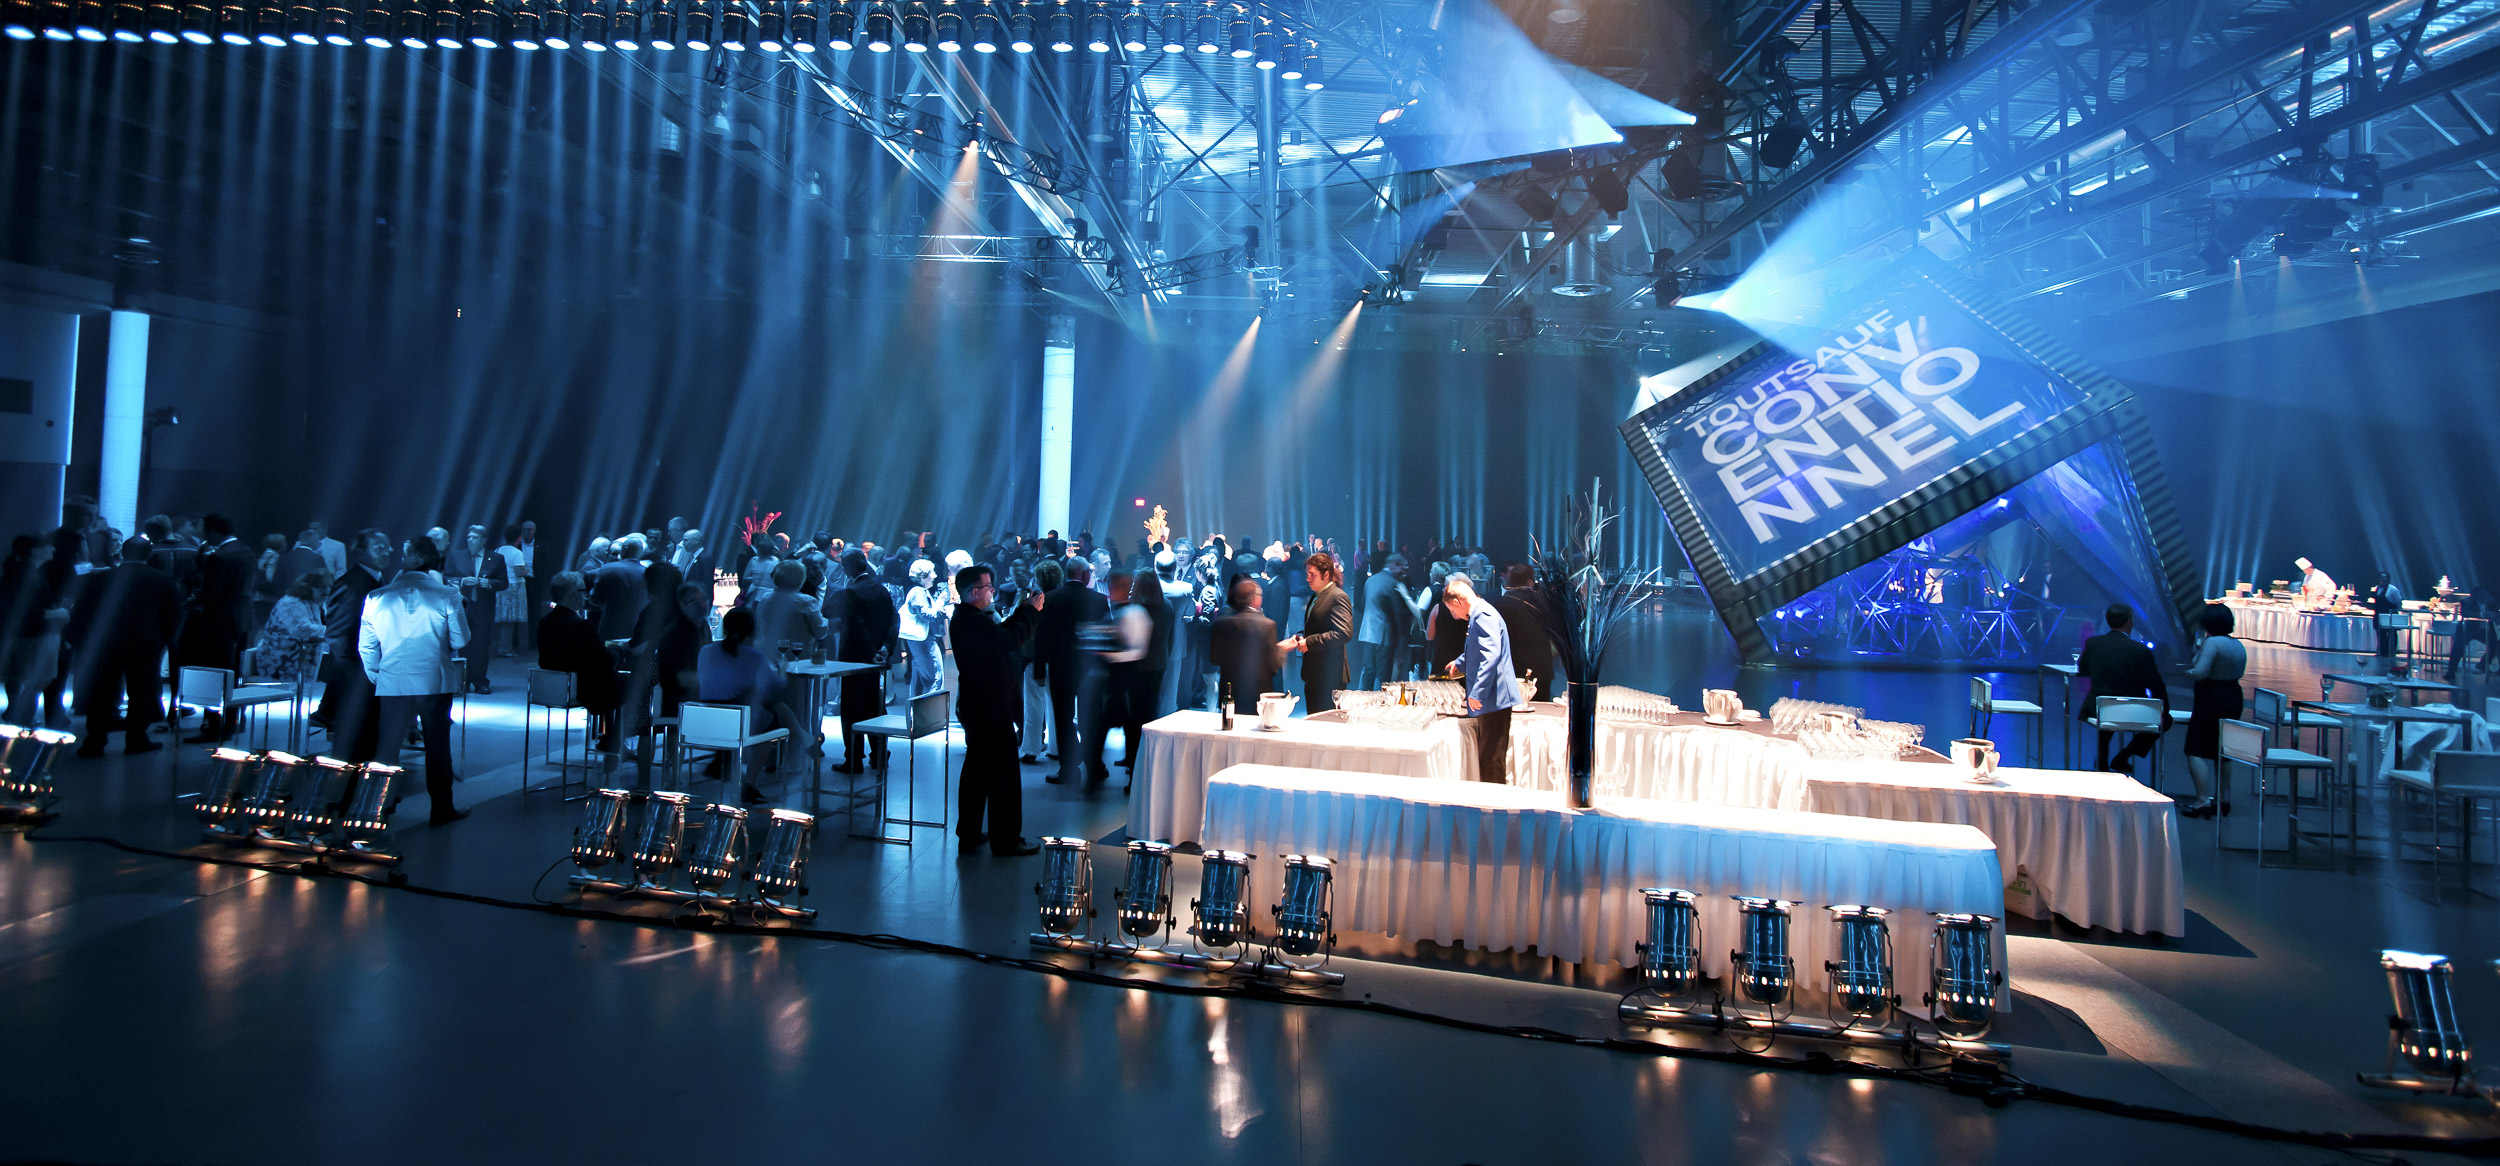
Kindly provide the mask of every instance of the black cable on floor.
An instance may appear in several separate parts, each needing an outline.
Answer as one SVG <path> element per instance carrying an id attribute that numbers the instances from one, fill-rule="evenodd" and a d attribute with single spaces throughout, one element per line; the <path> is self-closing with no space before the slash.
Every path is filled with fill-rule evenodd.
<path id="1" fill-rule="evenodd" d="M 1308 994 L 1261 982 L 1204 984 L 1133 978 L 888 933 L 861 933 L 812 927 L 739 923 L 705 914 L 646 915 L 546 901 L 519 901 L 416 884 L 397 872 L 381 877 L 330 865 L 317 855 L 300 862 L 266 862 L 145 847 L 102 835 L 45 835 L 30 829 L 27 840 L 101 845 L 136 855 L 286 874 L 335 878 L 447 900 L 516 911 L 706 933 L 813 939 L 876 949 L 952 957 L 986 965 L 1055 976 L 1070 981 L 1191 998 L 1230 998 L 1377 1014 L 1458 1030 L 1634 1055 L 1714 1062 L 1747 1068 L 1909 1082 L 1976 1098 L 1994 1109 L 2024 1099 L 2111 1116 L 2343 1152 L 2404 1151 L 2500 1159 L 2500 1138 L 2294 1130 L 2085 1095 L 2026 1081 L 1989 1062 L 1960 1057 L 1944 1067 L 1915 1068 L 1836 1058 L 1819 1050 L 1793 1057 L 1731 1049 L 1694 1048 L 1614 1036 L 1592 1037 L 1536 1026 L 1497 1025 L 1370 1000 Z"/>

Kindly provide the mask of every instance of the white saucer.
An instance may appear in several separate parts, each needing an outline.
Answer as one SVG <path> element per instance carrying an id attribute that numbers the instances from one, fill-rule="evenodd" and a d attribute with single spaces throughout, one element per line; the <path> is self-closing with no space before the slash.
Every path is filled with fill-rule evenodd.
<path id="1" fill-rule="evenodd" d="M 1733 719 L 1724 720 L 1705 717 L 1704 724 L 1721 727 L 1737 727 L 1741 722 Z"/>
<path id="2" fill-rule="evenodd" d="M 1271 726 L 1252 725 L 1253 731 L 1268 732 L 1282 732 L 1287 730 L 1285 726 Z"/>

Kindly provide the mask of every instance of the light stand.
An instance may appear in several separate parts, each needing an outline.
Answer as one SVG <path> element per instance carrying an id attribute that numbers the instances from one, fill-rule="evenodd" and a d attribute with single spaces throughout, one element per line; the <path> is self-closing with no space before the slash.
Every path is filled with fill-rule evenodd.
<path id="1" fill-rule="evenodd" d="M 629 860 L 635 879 L 625 894 L 639 896 L 668 897 L 683 844 L 687 808 L 691 800 L 687 793 L 673 791 L 654 791 L 646 794 L 645 813 Z"/>
<path id="2" fill-rule="evenodd" d="M 1626 996 L 1619 1010 L 1626 1019 L 1674 1022 L 1683 1019 L 1696 1002 L 1701 979 L 1696 895 L 1687 890 L 1671 888 L 1642 888 L 1647 924 L 1647 940 L 1635 943 L 1642 985 Z M 1658 999 L 1656 1005 L 1635 1002 L 1635 998 L 1645 995 Z"/>
<path id="3" fill-rule="evenodd" d="M 248 829 L 238 829 L 235 821 L 260 759 L 251 752 L 221 746 L 211 751 L 211 771 L 203 788 L 194 798 L 194 812 L 201 819 L 208 839 L 225 842 L 248 842 L 250 838 Z"/>
<path id="4" fill-rule="evenodd" d="M 696 901 L 710 905 L 726 906 L 734 901 L 733 896 L 721 893 L 737 879 L 743 863 L 742 849 L 747 813 L 743 808 L 726 804 L 712 804 L 704 808 L 704 823 L 696 844 L 682 862 Z"/>
<path id="5" fill-rule="evenodd" d="M 1888 911 L 1873 906 L 1839 904 L 1826 907 L 1836 928 L 1838 959 L 1826 961 L 1826 1016 L 1836 1027 L 1847 1030 L 1881 1030 L 1889 1027 L 1900 1002 L 1894 987 L 1892 948 L 1887 923 Z"/>
<path id="6" fill-rule="evenodd" d="M 56 730 L 0 725 L 0 821 L 28 821 L 38 823 L 52 819 L 58 799 L 50 771 L 60 751 L 76 744 L 76 736 Z"/>
<path id="7" fill-rule="evenodd" d="M 1247 904 L 1248 864 L 1252 856 L 1244 852 L 1220 849 L 1203 852 L 1199 896 L 1190 902 L 1194 920 L 1188 929 L 1194 949 L 1177 957 L 1183 964 L 1208 970 L 1229 970 L 1240 965 L 1256 937 L 1249 920 Z"/>
<path id="8" fill-rule="evenodd" d="M 1277 923 L 1274 936 L 1260 963 L 1240 969 L 1247 974 L 1263 978 L 1273 974 L 1289 980 L 1339 985 L 1345 980 L 1343 974 L 1322 970 L 1333 954 L 1333 861 L 1327 858 L 1305 855 L 1284 856 L 1285 877 L 1282 900 L 1270 909 Z"/>
<path id="9" fill-rule="evenodd" d="M 577 872 L 568 877 L 568 884 L 578 888 L 593 888 L 613 893 L 626 891 L 628 883 L 606 877 L 604 873 L 624 858 L 624 841 L 631 803 L 640 800 L 640 795 L 617 789 L 597 789 L 584 799 L 583 818 L 576 828 L 570 854 Z"/>
<path id="10" fill-rule="evenodd" d="M 1042 877 L 1036 885 L 1041 930 L 1028 936 L 1031 945 L 1094 953 L 1101 947 L 1087 935 L 1093 915 L 1090 850 L 1086 839 L 1051 835 L 1041 839 Z"/>
<path id="11" fill-rule="evenodd" d="M 799 811 L 776 809 L 769 812 L 766 832 L 750 875 L 749 905 L 759 911 L 769 911 L 803 920 L 812 920 L 817 915 L 814 909 L 794 904 L 806 894 L 805 875 L 816 827 L 816 817 Z"/>
<path id="12" fill-rule="evenodd" d="M 1947 1048 L 1981 1043 L 1993 1026 L 1995 997 L 2003 982 L 2003 973 L 1995 967 L 1993 947 L 1994 917 L 1969 913 L 1932 912 L 1937 925 L 1930 944 L 1930 988 L 1926 997 L 1931 1021 Z"/>
<path id="13" fill-rule="evenodd" d="M 1113 892 L 1117 929 L 1132 942 L 1108 941 L 1104 954 L 1147 959 L 1169 958 L 1160 941 L 1178 921 L 1170 915 L 1171 844 L 1159 841 L 1137 839 L 1128 843 L 1125 886 Z"/>
<path id="14" fill-rule="evenodd" d="M 353 784 L 338 821 L 339 846 L 322 851 L 325 855 L 342 856 L 394 864 L 401 858 L 391 847 L 390 813 L 396 801 L 395 788 L 407 773 L 403 767 L 373 762 L 355 767 Z"/>
<path id="15" fill-rule="evenodd" d="M 2388 979 L 2393 1004 L 2385 1073 L 2356 1075 L 2361 1085 L 2415 1092 L 2494 1098 L 2494 1092 L 2475 1082 L 2470 1045 L 2456 1013 L 2452 992 L 2453 968 L 2446 956 L 2386 949 L 2379 959 Z M 2412 1071 L 2400 1071 L 2399 1059 Z"/>
<path id="16" fill-rule="evenodd" d="M 1630 1025 L 1693 1028 L 1897 1046 L 1906 1059 L 1927 1048 L 2009 1060 L 2011 1047 L 1982 1040 L 1993 1020 L 1994 994 L 2003 977 L 1995 970 L 1991 944 L 1993 920 L 1983 916 L 1939 916 L 1937 970 L 1930 977 L 1949 1008 L 1938 1008 L 1938 1038 L 1921 1038 L 1910 1025 L 1892 1031 L 1889 1024 L 1900 1017 L 1886 910 L 1862 905 L 1827 906 L 1838 932 L 1838 958 L 1826 962 L 1828 1024 L 1792 1020 L 1794 969 L 1788 950 L 1789 901 L 1736 895 L 1744 928 L 1744 949 L 1731 952 L 1731 988 L 1768 1015 L 1754 1016 L 1718 997 L 1707 1011 L 1697 1007 L 1697 995 L 1708 980 L 1700 974 L 1696 897 L 1686 890 L 1652 888 L 1641 891 L 1649 917 L 1648 940 L 1636 944 L 1643 983 L 1618 1005 L 1619 1019 Z"/>
<path id="17" fill-rule="evenodd" d="M 194 809 L 204 824 L 204 836 L 211 841 L 390 864 L 401 860 L 390 844 L 390 817 L 395 782 L 406 773 L 401 767 L 380 764 L 354 765 L 324 756 L 309 760 L 278 750 L 259 754 L 221 746 L 211 752 L 212 770 L 205 789 L 195 797 Z"/>

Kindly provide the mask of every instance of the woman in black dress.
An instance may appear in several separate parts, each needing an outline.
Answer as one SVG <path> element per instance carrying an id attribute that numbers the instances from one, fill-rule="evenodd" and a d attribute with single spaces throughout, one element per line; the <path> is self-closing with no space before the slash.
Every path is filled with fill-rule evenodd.
<path id="1" fill-rule="evenodd" d="M 2179 811 L 2182 817 L 2212 817 L 2216 811 L 2216 770 L 2219 753 L 2219 728 L 2221 720 L 2241 718 L 2244 707 L 2240 681 L 2246 671 L 2246 647 L 2231 634 L 2236 624 L 2230 609 L 2218 604 L 2208 604 L 2199 617 L 2200 640 L 2191 670 L 2194 706 L 2183 746 L 2198 796 Z"/>

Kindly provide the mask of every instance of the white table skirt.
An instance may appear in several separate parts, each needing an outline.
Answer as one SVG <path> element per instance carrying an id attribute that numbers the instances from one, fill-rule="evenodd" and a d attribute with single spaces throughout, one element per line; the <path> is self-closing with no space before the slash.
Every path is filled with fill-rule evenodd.
<path id="1" fill-rule="evenodd" d="M 2330 612 L 2302 612 L 2285 605 L 2237 600 L 2217 600 L 2233 612 L 2235 623 L 2234 634 L 2243 639 L 2284 644 L 2308 649 L 2374 653 L 2378 644 L 2373 617 L 2369 613 L 2337 614 Z M 2427 628 L 2427 619 L 2417 612 L 2415 619 L 2416 626 Z"/>
<path id="2" fill-rule="evenodd" d="M 1295 719 L 1274 734 L 1254 729 L 1255 717 L 1237 716 L 1235 730 L 1224 733 L 1218 713 L 1183 710 L 1145 725 L 1142 747 L 1133 777 L 1129 822 L 1131 837 L 1179 843 L 1197 840 L 1207 780 L 1218 771 L 1238 764 L 1261 764 L 1457 781 L 1463 777 L 1456 721 L 1446 719 L 1419 733 Z"/>
<path id="3" fill-rule="evenodd" d="M 1723 975 L 1739 934 L 1735 893 L 1797 900 L 1791 951 L 1801 992 L 1820 993 L 1835 944 L 1824 905 L 1860 902 L 1894 909 L 1894 963 L 1908 1004 L 1920 994 L 1933 910 L 2000 914 L 2001 882 L 1994 845 L 1972 827 L 1632 799 L 1603 798 L 1594 811 L 1573 812 L 1552 793 L 1496 784 L 1415 780 L 1261 766 L 1234 766 L 1215 776 L 1206 789 L 1204 844 L 1253 853 L 1251 886 L 1262 917 L 1282 887 L 1282 855 L 1311 854 L 1333 859 L 1335 928 L 1498 950 L 1530 948 L 1564 960 L 1638 966 L 1634 944 L 1646 938 L 1643 887 L 1681 887 L 1698 895 L 1701 956 L 1710 975 Z"/>
<path id="4" fill-rule="evenodd" d="M 1766 809 L 1808 810 L 1807 753 L 1795 740 L 1742 729 L 1621 723 L 1601 719 L 1597 724 L 1595 792 L 1599 795 Z M 1568 783 L 1568 725 L 1562 716 L 1514 715 L 1511 738 L 1510 783 L 1522 788 L 1560 792 Z"/>
<path id="5" fill-rule="evenodd" d="M 2018 870 L 2027 870 L 2037 896 L 2030 914 L 2044 918 L 2052 912 L 2077 924 L 2131 933 L 2184 934 L 2184 886 L 2175 802 L 2125 776 L 2105 773 L 2015 768 L 1999 769 L 2000 786 L 1981 786 L 1965 780 L 1956 766 L 1899 762 L 1816 762 L 1811 767 L 1812 808 L 1817 812 L 1919 822 L 1965 824 L 1979 828 L 1996 845 L 2002 883 L 2011 884 Z"/>

